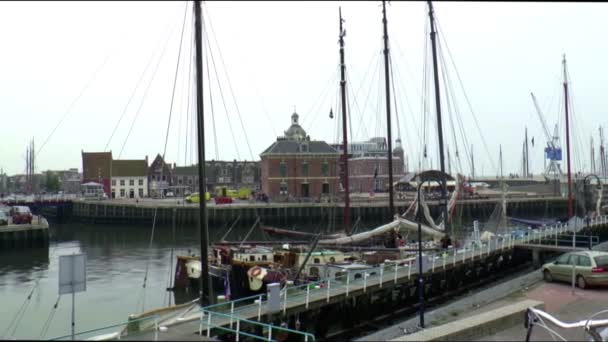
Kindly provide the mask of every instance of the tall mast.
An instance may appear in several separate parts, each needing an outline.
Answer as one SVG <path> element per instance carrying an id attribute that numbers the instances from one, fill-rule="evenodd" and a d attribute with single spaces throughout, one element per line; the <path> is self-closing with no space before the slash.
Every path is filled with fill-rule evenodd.
<path id="1" fill-rule="evenodd" d="M 474 157 L 473 148 L 473 144 L 471 144 L 471 167 L 472 165 L 471 174 L 471 178 L 474 178 L 475 176 L 475 170 Z"/>
<path id="2" fill-rule="evenodd" d="M 596 173 L 595 155 L 593 138 L 591 135 L 590 140 L 590 155 L 590 167 L 591 173 Z"/>
<path id="3" fill-rule="evenodd" d="M 566 134 L 567 156 L 567 161 L 568 183 L 568 218 L 573 217 L 573 201 L 571 187 L 571 164 L 570 145 L 569 122 L 568 92 L 566 61 L 565 54 L 563 56 L 563 69 L 564 77 L 563 81 L 564 93 L 564 101 L 566 120 L 565 119 L 566 127 Z"/>
<path id="4" fill-rule="evenodd" d="M 502 181 L 503 177 L 503 163 L 502 152 L 502 148 L 500 144 L 499 146 L 499 152 L 500 170 L 500 178 Z"/>
<path id="5" fill-rule="evenodd" d="M 383 6 L 383 28 L 384 34 L 383 38 L 384 42 L 384 51 L 385 73 L 386 108 L 387 122 L 388 155 L 389 197 L 389 209 L 391 217 L 395 214 L 394 202 L 393 185 L 392 141 L 391 128 L 390 94 L 389 79 L 389 56 L 388 37 L 385 1 L 383 0 L 382 4 Z"/>
<path id="6" fill-rule="evenodd" d="M 525 167 L 525 171 L 524 177 L 527 178 L 529 177 L 529 148 L 528 143 L 527 126 L 525 129 L 525 156 L 524 154 L 525 160 L 524 159 Z"/>
<path id="7" fill-rule="evenodd" d="M 432 51 L 434 75 L 434 83 L 435 97 L 437 116 L 437 120 L 440 160 L 440 167 L 442 174 L 445 174 L 445 164 L 443 148 L 443 136 L 441 116 L 440 96 L 439 77 L 438 72 L 436 38 L 436 34 L 432 1 L 428 1 L 429 9 L 430 25 L 431 29 L 430 36 L 432 44 Z M 449 225 L 448 214 L 448 204 L 446 191 L 447 187 L 447 179 L 444 179 L 444 185 L 441 190 L 442 194 L 441 202 L 442 202 L 444 222 L 445 226 L 444 228 L 447 233 Z M 453 236 L 453 230 L 451 230 L 449 235 Z"/>
<path id="8" fill-rule="evenodd" d="M 199 199 L 199 212 L 201 263 L 200 305 L 204 307 L 204 295 L 207 294 L 209 303 L 214 303 L 214 298 L 209 275 L 208 262 L 208 243 L 209 239 L 208 232 L 208 226 L 206 202 L 206 187 L 205 164 L 204 106 L 203 99 L 203 76 L 202 53 L 202 25 L 201 4 L 200 0 L 194 0 L 195 32 L 196 97 L 197 126 L 198 140 L 197 138 L 198 152 Z"/>
<path id="9" fill-rule="evenodd" d="M 344 210 L 344 229 L 348 236 L 351 232 L 351 223 L 349 189 L 348 155 L 347 121 L 346 102 L 346 88 L 345 73 L 344 50 L 344 40 L 345 32 L 342 25 L 343 21 L 341 14 L 341 6 L 339 9 L 339 26 L 340 34 L 339 32 L 340 55 L 341 79 L 340 83 L 341 91 L 342 114 L 343 136 L 343 156 L 344 186 L 345 199 Z"/>

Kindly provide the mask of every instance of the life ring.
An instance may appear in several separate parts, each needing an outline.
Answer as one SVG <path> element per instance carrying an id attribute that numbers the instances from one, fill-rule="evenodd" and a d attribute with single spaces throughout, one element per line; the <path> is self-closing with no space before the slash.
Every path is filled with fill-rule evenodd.
<path id="1" fill-rule="evenodd" d="M 252 277 L 257 277 L 261 272 L 261 268 L 258 266 L 256 266 L 251 269 L 251 273 Z"/>

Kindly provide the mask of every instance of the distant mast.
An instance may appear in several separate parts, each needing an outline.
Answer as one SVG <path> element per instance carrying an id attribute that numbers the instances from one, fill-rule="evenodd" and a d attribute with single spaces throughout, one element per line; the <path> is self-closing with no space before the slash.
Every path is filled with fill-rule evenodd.
<path id="1" fill-rule="evenodd" d="M 389 210 L 391 217 L 395 214 L 393 187 L 393 174 L 392 151 L 391 117 L 390 99 L 389 74 L 389 57 L 388 36 L 386 12 L 385 3 L 387 3 L 383 0 L 382 4 L 383 6 L 383 28 L 384 34 L 383 38 L 384 42 L 384 50 L 385 76 L 386 107 L 387 123 L 388 156 L 389 196 Z"/>
<path id="2" fill-rule="evenodd" d="M 345 32 L 342 25 L 343 21 L 341 14 L 341 7 L 339 7 L 339 26 L 340 34 L 339 32 L 340 55 L 341 79 L 340 83 L 341 91 L 342 115 L 343 137 L 343 156 L 344 188 L 344 229 L 347 235 L 350 235 L 351 231 L 351 223 L 349 189 L 348 155 L 347 121 L 346 102 L 346 89 L 345 72 L 344 49 L 344 40 Z"/>
<path id="3" fill-rule="evenodd" d="M 568 218 L 571 218 L 573 215 L 573 200 L 572 196 L 571 165 L 570 142 L 569 123 L 569 117 L 568 94 L 568 85 L 566 63 L 566 58 L 564 53 L 563 58 L 563 76 L 564 98 L 566 131 L 567 162 L 568 184 Z"/>

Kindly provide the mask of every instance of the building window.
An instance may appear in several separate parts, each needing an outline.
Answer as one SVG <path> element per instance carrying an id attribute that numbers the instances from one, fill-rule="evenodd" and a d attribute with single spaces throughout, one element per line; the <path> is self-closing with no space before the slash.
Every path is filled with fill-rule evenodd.
<path id="1" fill-rule="evenodd" d="M 141 186 L 143 186 L 144 182 L 143 179 L 139 179 L 138 181 L 138 185 Z"/>
<path id="2" fill-rule="evenodd" d="M 188 184 L 191 185 L 192 185 L 192 179 L 188 179 Z"/>
<path id="3" fill-rule="evenodd" d="M 280 165 L 280 176 L 283 177 L 287 177 L 287 164 L 285 162 L 281 162 Z"/>
<path id="4" fill-rule="evenodd" d="M 120 181 L 120 185 L 123 186 L 125 185 L 125 183 L 124 179 L 121 179 Z M 122 195 L 121 196 L 122 198 Z"/>
<path id="5" fill-rule="evenodd" d="M 162 177 L 162 181 L 166 181 L 166 177 L 164 174 Z"/>
<path id="6" fill-rule="evenodd" d="M 129 180 L 129 185 L 132 186 L 134 186 L 134 180 L 132 179 Z"/>
<path id="7" fill-rule="evenodd" d="M 321 170 L 322 171 L 322 175 L 326 177 L 329 176 L 329 166 L 328 162 L 323 162 Z"/>
<path id="8" fill-rule="evenodd" d="M 116 180 L 112 180 L 111 182 L 112 186 L 115 186 L 116 184 Z"/>
<path id="9" fill-rule="evenodd" d="M 139 188 L 138 192 L 138 196 L 141 198 L 144 197 L 144 190 L 143 188 Z"/>
<path id="10" fill-rule="evenodd" d="M 182 178 L 178 179 L 178 184 L 181 185 L 182 185 L 182 179 L 180 179 Z"/>
<path id="11" fill-rule="evenodd" d="M 287 193 L 287 184 L 286 182 L 282 182 L 280 185 L 280 194 L 283 195 L 287 195 L 288 191 Z"/>
<path id="12" fill-rule="evenodd" d="M 329 184 L 327 183 L 323 183 L 322 186 L 322 193 L 325 194 L 329 194 Z"/>
<path id="13" fill-rule="evenodd" d="M 152 181 L 155 181 L 156 179 L 155 175 L 152 175 L 151 177 Z"/>
<path id="14" fill-rule="evenodd" d="M 125 191 L 124 189 L 120 189 L 120 197 L 123 198 L 125 197 Z"/>
<path id="15" fill-rule="evenodd" d="M 304 162 L 301 166 L 301 176 L 303 177 L 307 177 L 308 175 L 309 170 L 309 166 L 307 162 Z"/>

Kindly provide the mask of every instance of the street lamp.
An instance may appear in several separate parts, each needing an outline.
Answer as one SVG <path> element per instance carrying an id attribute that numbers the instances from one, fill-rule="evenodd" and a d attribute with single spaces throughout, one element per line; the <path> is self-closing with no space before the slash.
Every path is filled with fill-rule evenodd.
<path id="1" fill-rule="evenodd" d="M 447 188 L 445 185 L 444 180 L 434 177 L 428 177 L 420 182 L 417 188 L 417 196 L 418 200 L 417 207 L 418 234 L 418 292 L 420 305 L 420 309 L 419 313 L 420 317 L 420 328 L 424 328 L 424 283 L 422 263 L 422 248 L 421 211 L 421 201 L 420 190 L 424 183 L 433 180 L 437 181 L 443 189 L 447 192 Z M 447 220 L 447 217 L 444 217 L 444 220 Z"/>
<path id="2" fill-rule="evenodd" d="M 587 179 L 590 177 L 595 177 L 598 183 L 598 189 L 602 190 L 602 186 L 600 178 L 595 174 L 589 174 L 583 178 L 584 196 L 586 196 L 586 187 Z M 587 228 L 589 236 L 589 249 L 591 250 L 592 245 L 591 234 L 589 224 L 590 226 L 590 217 L 587 216 L 587 213 L 585 213 L 586 217 Z M 586 200 L 586 198 L 584 202 L 585 204 Z"/>

